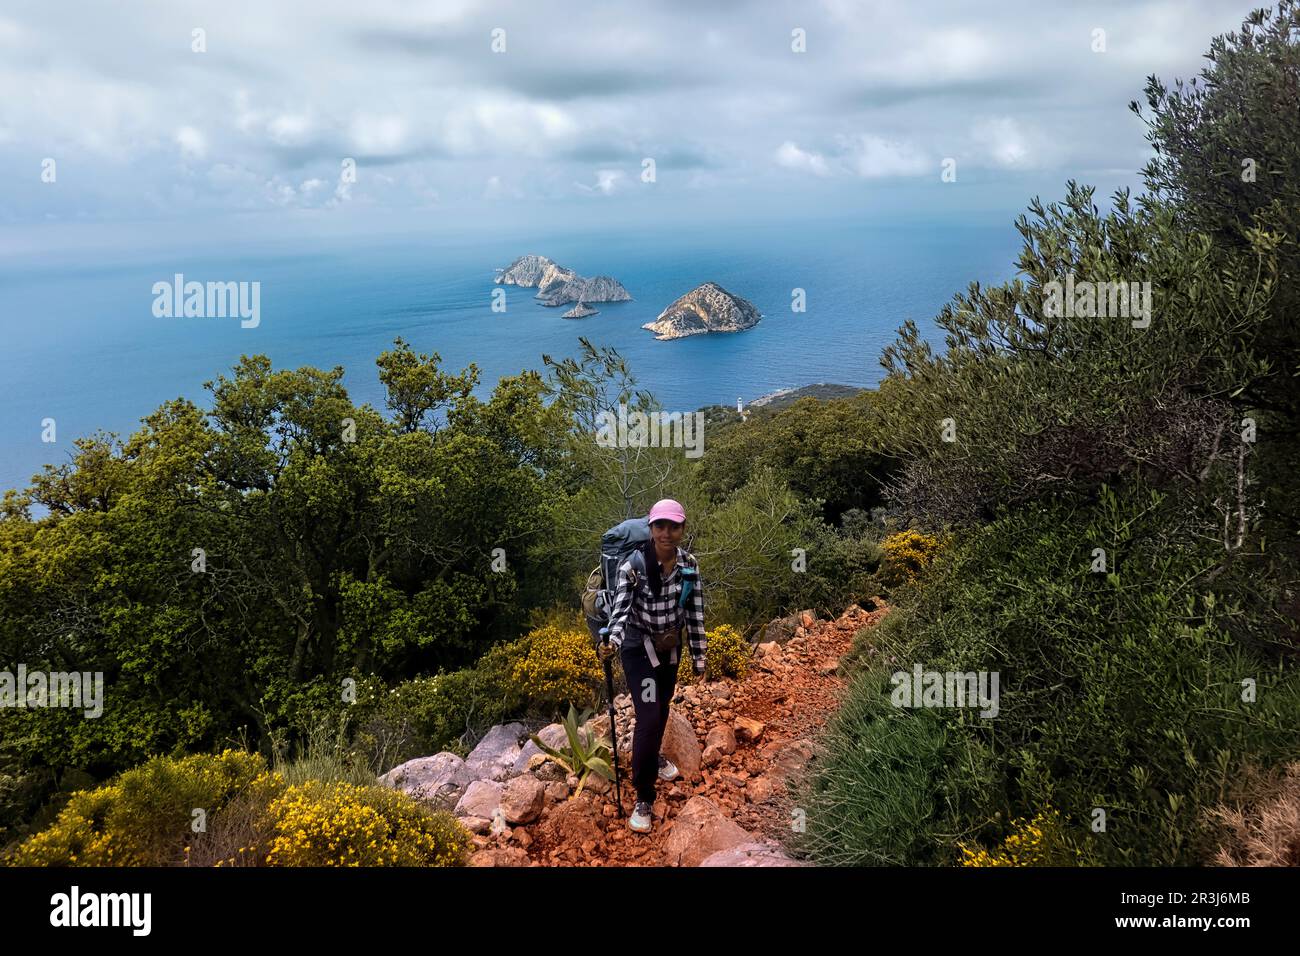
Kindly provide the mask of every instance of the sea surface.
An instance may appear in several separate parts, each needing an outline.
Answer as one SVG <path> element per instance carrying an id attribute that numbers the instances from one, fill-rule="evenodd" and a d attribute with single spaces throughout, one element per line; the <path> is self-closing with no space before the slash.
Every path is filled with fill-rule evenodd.
<path id="1" fill-rule="evenodd" d="M 989 285 L 1013 278 L 1021 240 L 1011 226 L 891 226 L 838 222 L 731 227 L 690 224 L 683 228 L 573 235 L 478 238 L 461 242 L 414 238 L 360 241 L 326 240 L 240 252 L 232 249 L 0 262 L 0 489 L 23 487 L 43 465 L 69 462 L 76 438 L 103 429 L 127 437 L 162 402 L 181 395 L 210 408 L 204 383 L 229 370 L 242 354 L 267 354 L 277 368 L 343 365 L 352 399 L 384 407 L 374 359 L 400 335 L 419 351 L 440 354 L 444 368 L 458 371 L 474 361 L 482 372 L 476 394 L 486 400 L 499 377 L 530 368 L 545 372 L 542 356 L 577 356 L 581 335 L 624 356 L 639 386 L 654 392 L 667 411 L 689 411 L 711 403 L 747 402 L 776 390 L 822 382 L 871 387 L 883 374 L 878 357 L 904 320 L 912 318 L 939 349 L 943 346 L 932 320 L 944 303 L 974 280 Z M 566 309 L 536 305 L 534 289 L 494 286 L 496 271 L 528 252 L 545 255 L 585 276 L 610 275 L 624 283 L 633 302 L 594 304 L 601 314 L 577 321 L 560 318 Z M 753 303 L 764 316 L 753 329 L 660 341 L 642 327 L 677 297 L 710 280 Z M 153 283 L 171 281 L 176 272 L 193 281 L 260 282 L 260 324 L 242 329 L 239 318 L 155 317 Z M 506 289 L 506 312 L 491 311 L 493 288 Z M 805 289 L 806 312 L 792 312 L 792 290 Z M 42 442 L 43 419 L 56 420 L 56 442 Z"/>

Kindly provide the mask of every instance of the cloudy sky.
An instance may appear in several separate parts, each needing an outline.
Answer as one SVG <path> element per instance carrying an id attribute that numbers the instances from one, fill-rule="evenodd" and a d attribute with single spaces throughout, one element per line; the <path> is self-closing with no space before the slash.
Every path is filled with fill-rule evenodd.
<path id="1" fill-rule="evenodd" d="M 1056 198 L 1069 177 L 1097 183 L 1101 194 L 1135 179 L 1147 152 L 1141 125 L 1125 108 L 1151 72 L 1167 79 L 1195 74 L 1211 35 L 1235 28 L 1256 0 L 1092 0 L 1083 3 L 1041 0 L 826 0 L 804 3 L 686 0 L 554 2 L 347 0 L 106 3 L 6 0 L 0 20 L 0 252 L 76 231 L 108 243 L 125 230 L 192 231 L 401 229 L 431 224 L 450 230 L 489 225 L 673 221 L 687 215 L 783 217 L 856 210 L 886 218 L 929 217 L 934 221 L 1022 210 L 1030 195 Z M 940 182 L 944 159 L 955 160 L 956 183 Z M 655 182 L 642 181 L 646 160 L 654 160 Z M 41 179 L 48 159 L 54 159 L 54 182 Z M 791 49 L 802 30 L 806 53 Z"/>

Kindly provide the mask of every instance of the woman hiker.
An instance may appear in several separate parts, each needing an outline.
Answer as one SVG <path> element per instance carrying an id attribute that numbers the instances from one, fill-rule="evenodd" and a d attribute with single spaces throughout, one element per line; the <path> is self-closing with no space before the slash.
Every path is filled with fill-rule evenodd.
<path id="1" fill-rule="evenodd" d="M 686 519 L 682 505 L 673 499 L 662 499 L 653 506 L 648 516 L 652 538 L 644 547 L 646 575 L 634 588 L 631 560 L 620 565 L 607 640 L 597 647 L 602 663 L 618 652 L 636 714 L 631 768 L 637 799 L 628 826 L 637 832 L 650 832 L 657 777 L 668 781 L 678 777 L 679 769 L 659 753 L 676 683 L 683 622 L 686 627 L 696 683 L 704 681 L 706 652 L 703 604 L 696 557 L 679 546 L 684 533 Z M 683 607 L 679 605 L 684 582 L 683 568 L 694 582 Z"/>

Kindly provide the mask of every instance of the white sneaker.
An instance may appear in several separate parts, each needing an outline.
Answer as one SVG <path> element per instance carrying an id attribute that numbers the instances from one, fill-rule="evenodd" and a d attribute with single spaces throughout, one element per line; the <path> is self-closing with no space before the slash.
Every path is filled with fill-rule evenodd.
<path id="1" fill-rule="evenodd" d="M 679 770 L 673 763 L 661 754 L 659 757 L 659 765 L 658 774 L 659 778 L 668 781 L 676 779 L 679 775 Z"/>
<path id="2" fill-rule="evenodd" d="M 628 824 L 629 828 L 638 832 L 649 832 L 652 827 L 652 805 L 638 800 L 635 805 L 633 813 L 629 819 Z"/>

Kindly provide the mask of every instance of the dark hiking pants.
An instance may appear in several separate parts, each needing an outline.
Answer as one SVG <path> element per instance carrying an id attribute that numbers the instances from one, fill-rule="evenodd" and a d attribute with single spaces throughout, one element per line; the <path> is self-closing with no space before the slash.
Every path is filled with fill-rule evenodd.
<path id="1" fill-rule="evenodd" d="M 620 650 L 620 657 L 636 717 L 633 737 L 632 778 L 638 801 L 654 804 L 660 749 L 669 714 L 669 710 L 676 683 L 678 664 L 670 662 L 672 651 L 657 655 L 661 664 L 653 667 L 642 643 L 643 635 L 628 627 L 627 637 Z"/>

